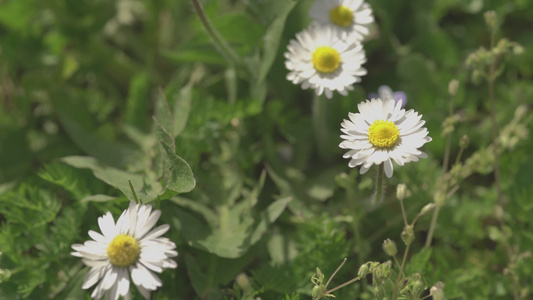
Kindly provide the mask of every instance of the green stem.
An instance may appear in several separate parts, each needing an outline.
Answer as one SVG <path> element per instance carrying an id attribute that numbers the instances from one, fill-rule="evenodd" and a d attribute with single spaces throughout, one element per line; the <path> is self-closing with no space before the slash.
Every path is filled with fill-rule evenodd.
<path id="1" fill-rule="evenodd" d="M 397 277 L 393 292 L 391 299 L 392 300 L 394 300 L 396 296 L 399 282 L 403 273 L 403 271 L 407 258 L 408 252 L 410 247 L 410 243 L 406 245 L 406 247 L 403 258 L 401 266 Z"/>
<path id="2" fill-rule="evenodd" d="M 315 94 L 313 94 L 312 113 L 315 138 L 319 155 L 322 160 L 326 160 L 327 158 L 328 141 L 329 139 L 327 131 L 327 119 L 326 121 L 327 111 L 323 97 Z"/>
<path id="3" fill-rule="evenodd" d="M 437 204 L 437 205 L 432 216 L 432 218 L 430 226 L 427 237 L 425 243 L 425 248 L 428 248 L 431 244 L 434 231 L 440 210 L 441 206 Z"/>
<path id="4" fill-rule="evenodd" d="M 238 66 L 243 65 L 240 58 L 218 32 L 213 26 L 205 13 L 199 0 L 191 0 L 195 11 L 199 18 L 203 26 L 209 35 L 213 40 L 215 44 L 224 57 L 229 61 L 231 65 L 236 65 Z"/>
<path id="5" fill-rule="evenodd" d="M 378 167 L 377 175 L 376 180 L 376 189 L 374 193 L 374 197 L 372 200 L 372 204 L 375 205 L 381 202 L 383 197 L 384 192 L 383 194 L 384 187 L 383 189 L 384 183 L 383 185 L 384 179 L 383 180 L 384 170 L 384 163 L 381 163 Z"/>
<path id="6" fill-rule="evenodd" d="M 403 199 L 400 199 L 399 201 L 401 205 L 402 214 L 404 221 L 404 225 L 406 226 L 408 225 L 407 218 L 405 210 L 403 203 Z"/>
<path id="7" fill-rule="evenodd" d="M 339 266 L 330 277 L 324 287 L 324 288 L 328 288 L 327 287 L 331 281 L 337 273 L 342 267 L 346 262 L 347 260 L 345 257 L 342 262 Z"/>
<path id="8" fill-rule="evenodd" d="M 325 292 L 325 294 L 330 294 L 335 291 L 354 282 L 360 280 L 360 278 L 358 277 L 356 277 L 352 279 L 332 289 Z"/>

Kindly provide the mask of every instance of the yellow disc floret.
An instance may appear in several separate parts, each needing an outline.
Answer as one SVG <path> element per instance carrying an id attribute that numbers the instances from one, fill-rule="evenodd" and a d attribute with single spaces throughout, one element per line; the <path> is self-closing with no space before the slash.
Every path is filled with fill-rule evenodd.
<path id="1" fill-rule="evenodd" d="M 316 48 L 312 55 L 312 61 L 314 68 L 318 71 L 322 73 L 331 73 L 338 69 L 341 61 L 340 53 L 335 49 L 329 46 L 321 46 Z"/>
<path id="2" fill-rule="evenodd" d="M 329 11 L 330 21 L 339 26 L 346 27 L 350 26 L 352 24 L 353 18 L 353 11 L 347 7 L 342 5 L 335 7 Z"/>
<path id="3" fill-rule="evenodd" d="M 399 130 L 394 122 L 387 120 L 376 120 L 370 127 L 368 131 L 368 137 L 371 144 L 379 148 L 390 148 L 397 144 L 400 134 Z"/>
<path id="4" fill-rule="evenodd" d="M 107 256 L 109 260 L 114 266 L 123 267 L 129 266 L 135 263 L 139 257 L 140 251 L 140 247 L 136 239 L 131 236 L 124 234 L 119 234 L 110 242 L 107 248 Z"/>

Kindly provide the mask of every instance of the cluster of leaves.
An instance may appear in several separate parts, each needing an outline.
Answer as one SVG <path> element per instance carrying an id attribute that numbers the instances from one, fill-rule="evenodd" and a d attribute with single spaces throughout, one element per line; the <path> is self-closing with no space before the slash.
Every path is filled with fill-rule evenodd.
<path id="1" fill-rule="evenodd" d="M 328 279 L 345 257 L 349 259 L 329 285 L 333 288 L 357 276 L 360 267 L 370 261 L 380 265 L 391 259 L 380 249 L 386 237 L 399 242 L 404 222 L 393 188 L 403 181 L 407 186 L 406 212 L 410 220 L 441 191 L 457 185 L 456 191 L 443 203 L 431 247 L 423 249 L 431 221 L 426 215 L 418 219 L 410 252 L 404 272 L 408 278 L 402 295 L 427 295 L 431 286 L 442 280 L 444 296 L 451 299 L 505 299 L 532 296 L 533 272 L 529 249 L 533 249 L 531 183 L 531 117 L 525 112 L 533 100 L 533 36 L 529 33 L 531 1 L 436 0 L 432 1 L 369 1 L 377 18 L 372 40 L 365 43 L 369 73 L 348 97 L 337 96 L 324 103 L 323 132 L 328 138 L 324 153 L 318 151 L 313 128 L 311 94 L 285 80 L 284 47 L 308 21 L 306 14 L 312 1 L 276 0 L 202 0 L 206 15 L 238 59 L 216 47 L 188 1 L 121 0 L 117 1 L 3 0 L 0 7 L 0 299 L 85 299 L 90 294 L 80 289 L 86 269 L 71 253 L 70 245 L 87 240 L 87 230 L 97 230 L 97 217 L 110 210 L 116 217 L 134 198 L 162 209 L 161 221 L 172 225 L 167 235 L 178 245 L 178 268 L 161 273 L 164 286 L 154 293 L 153 299 L 309 299 L 312 295 L 312 277 L 318 266 Z M 384 202 L 372 207 L 373 177 L 349 169 L 338 146 L 341 120 L 382 83 L 408 94 L 408 106 L 423 114 L 433 141 L 424 147 L 430 158 L 397 169 L 387 185 Z M 493 8 L 501 23 L 497 35 L 505 38 L 507 52 L 520 43 L 526 52 L 500 60 L 495 88 L 497 121 L 502 129 L 498 149 L 505 206 L 498 204 L 493 175 L 489 94 L 483 82 L 472 82 L 465 61 L 486 69 L 487 51 L 478 50 L 478 61 L 471 53 L 490 42 L 482 12 Z M 372 299 L 376 293 L 369 277 L 334 292 L 338 299 Z M 463 158 L 447 174 L 442 173 L 447 137 L 451 136 L 451 162 L 461 152 Z M 448 83 L 453 77 L 459 80 L 453 117 L 448 116 L 449 100 Z M 461 136 L 468 135 L 470 144 L 462 150 L 459 144 Z M 395 278 L 399 269 L 392 263 L 391 277 Z M 441 135 L 441 125 L 447 118 L 446 133 Z"/>

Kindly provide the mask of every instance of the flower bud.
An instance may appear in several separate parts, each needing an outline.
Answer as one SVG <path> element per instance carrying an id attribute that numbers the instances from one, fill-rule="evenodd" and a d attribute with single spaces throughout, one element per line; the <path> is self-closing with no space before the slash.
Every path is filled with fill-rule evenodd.
<path id="1" fill-rule="evenodd" d="M 437 205 L 434 203 L 430 203 L 426 205 L 422 208 L 420 212 L 420 216 L 427 214 L 428 212 L 434 209 Z"/>
<path id="2" fill-rule="evenodd" d="M 397 253 L 397 248 L 395 242 L 389 239 L 387 239 L 383 242 L 383 246 L 382 247 L 385 253 L 391 257 L 396 255 Z"/>
<path id="3" fill-rule="evenodd" d="M 362 278 L 366 276 L 368 274 L 369 270 L 368 264 L 366 263 L 362 265 L 359 269 L 358 273 L 358 277 Z"/>
<path id="4" fill-rule="evenodd" d="M 484 15 L 485 21 L 490 30 L 491 30 L 495 29 L 497 21 L 496 15 L 495 11 L 491 10 L 490 10 L 484 13 Z"/>
<path id="5" fill-rule="evenodd" d="M 406 193 L 406 185 L 402 183 L 403 184 L 398 184 L 396 192 L 396 195 L 399 200 L 402 201 L 405 199 Z"/>
<path id="6" fill-rule="evenodd" d="M 237 275 L 235 280 L 237 285 L 243 290 L 247 290 L 251 287 L 249 278 L 248 277 L 245 273 L 241 273 Z"/>
<path id="7" fill-rule="evenodd" d="M 413 226 L 411 225 L 406 225 L 403 230 L 401 234 L 401 237 L 404 242 L 406 245 L 410 245 L 414 240 L 414 233 Z"/>
<path id="8" fill-rule="evenodd" d="M 459 81 L 455 79 L 452 79 L 449 83 L 448 87 L 448 91 L 451 96 L 455 96 L 457 92 L 459 85 Z"/>
<path id="9" fill-rule="evenodd" d="M 445 203 L 446 199 L 445 194 L 439 191 L 440 192 L 436 192 L 434 196 L 434 203 L 439 206 L 441 206 Z"/>
<path id="10" fill-rule="evenodd" d="M 435 284 L 430 290 L 430 295 L 431 295 L 433 300 L 444 300 L 444 294 L 443 290 L 444 284 L 440 281 L 436 283 Z"/>
<path id="11" fill-rule="evenodd" d="M 462 135 L 464 136 L 460 139 L 459 144 L 460 148 L 465 149 L 467 148 L 469 143 L 469 139 L 467 135 Z"/>
<path id="12" fill-rule="evenodd" d="M 525 51 L 524 47 L 518 44 L 515 44 L 512 48 L 512 53 L 515 55 L 520 55 L 524 53 Z"/>

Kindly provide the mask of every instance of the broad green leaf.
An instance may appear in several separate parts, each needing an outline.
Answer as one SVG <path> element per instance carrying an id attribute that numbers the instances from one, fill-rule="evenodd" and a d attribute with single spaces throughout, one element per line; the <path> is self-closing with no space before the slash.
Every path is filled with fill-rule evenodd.
<path id="1" fill-rule="evenodd" d="M 185 128 L 189 117 L 191 109 L 192 103 L 192 94 L 193 86 L 194 82 L 191 81 L 185 86 L 181 89 L 179 93 L 175 98 L 173 105 L 173 114 L 174 126 L 172 130 L 176 138 Z"/>
<path id="2" fill-rule="evenodd" d="M 84 198 L 80 201 L 81 203 L 86 202 L 105 202 L 115 200 L 117 200 L 117 197 L 114 197 L 106 195 L 101 194 L 97 194 L 95 195 L 91 195 Z"/>
<path id="3" fill-rule="evenodd" d="M 78 146 L 88 154 L 111 166 L 117 167 L 136 166 L 146 159 L 141 150 L 131 144 L 117 142 L 107 141 L 101 139 L 86 131 L 65 113 L 60 112 L 59 114 L 62 124 L 69 135 Z"/>
<path id="4" fill-rule="evenodd" d="M 164 190 L 160 183 L 156 181 L 149 184 L 144 176 L 140 174 L 136 174 L 120 170 L 103 164 L 92 157 L 75 156 L 71 156 L 60 159 L 64 162 L 76 168 L 87 168 L 93 171 L 95 177 L 120 190 L 128 199 L 133 200 L 134 198 L 130 188 L 129 181 L 133 185 L 136 195 L 142 203 L 148 203 L 156 199 L 158 196 L 163 194 Z"/>
<path id="5" fill-rule="evenodd" d="M 190 167 L 183 159 L 176 155 L 171 147 L 163 142 L 161 142 L 161 145 L 164 150 L 163 155 L 164 165 L 163 182 L 165 183 L 165 187 L 177 193 L 183 193 L 191 191 L 195 187 L 196 183 L 194 176 Z"/>
<path id="6" fill-rule="evenodd" d="M 173 116 L 172 116 L 170 107 L 165 94 L 163 90 L 159 89 L 157 93 L 157 98 L 156 98 L 154 118 L 158 121 L 157 122 L 164 131 L 166 131 L 170 138 L 173 139 L 175 136 L 173 132 L 174 126 L 173 124 L 174 122 Z"/>

